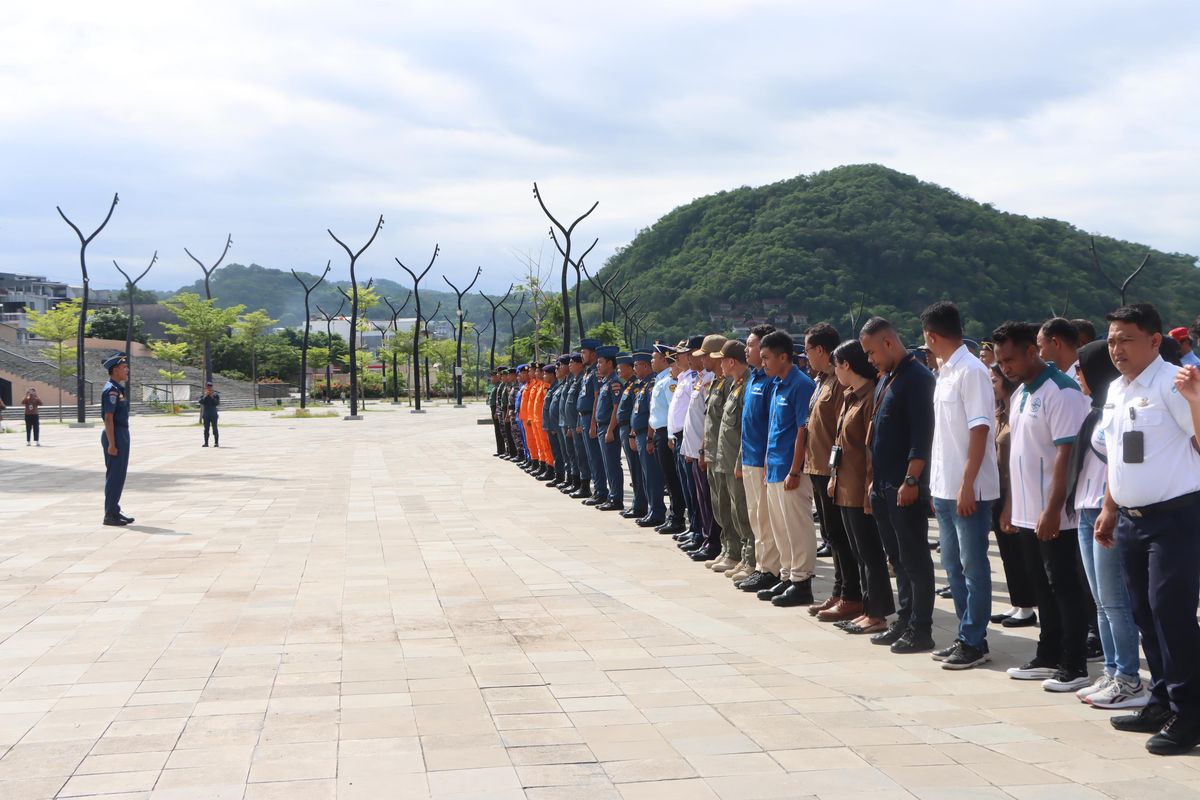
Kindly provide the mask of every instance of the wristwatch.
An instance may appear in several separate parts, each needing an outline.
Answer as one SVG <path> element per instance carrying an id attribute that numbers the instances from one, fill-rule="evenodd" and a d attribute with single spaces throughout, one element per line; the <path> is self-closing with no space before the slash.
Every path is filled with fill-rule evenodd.
<path id="1" fill-rule="evenodd" d="M 904 479 L 904 485 L 912 487 L 918 486 L 919 482 L 917 478 L 911 475 L 906 475 Z"/>

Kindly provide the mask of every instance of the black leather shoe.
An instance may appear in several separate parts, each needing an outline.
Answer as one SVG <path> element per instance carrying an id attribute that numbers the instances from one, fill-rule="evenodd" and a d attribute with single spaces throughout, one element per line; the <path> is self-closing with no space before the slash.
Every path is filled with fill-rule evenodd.
<path id="1" fill-rule="evenodd" d="M 1002 626 L 1006 628 L 1014 628 L 1031 627 L 1037 625 L 1038 621 L 1036 613 L 1024 619 L 1019 619 L 1010 617 L 1002 621 Z"/>
<path id="2" fill-rule="evenodd" d="M 1110 717 L 1110 723 L 1114 729 L 1125 732 L 1146 733 L 1156 733 L 1163 729 L 1172 719 L 1175 715 L 1168 707 L 1155 703 L 1151 703 L 1139 709 L 1135 713 Z"/>
<path id="3" fill-rule="evenodd" d="M 121 520 L 127 525 L 135 522 L 135 519 L 118 512 L 117 517 Z"/>
<path id="4" fill-rule="evenodd" d="M 1189 752 L 1200 744 L 1200 720 L 1185 721 L 1181 716 L 1177 715 L 1166 723 L 1161 730 L 1150 737 L 1146 744 L 1147 751 L 1156 755 L 1181 755 Z"/>
<path id="5" fill-rule="evenodd" d="M 624 509 L 623 503 L 610 500 L 596 507 L 597 509 L 603 511 L 620 511 Z"/>
<path id="6" fill-rule="evenodd" d="M 771 599 L 773 605 L 779 607 L 790 607 L 802 605 L 808 606 L 814 603 L 814 598 L 810 578 L 799 582 L 794 582 L 781 594 Z"/>
<path id="7" fill-rule="evenodd" d="M 821 558 L 827 558 L 832 556 L 832 549 L 827 541 L 822 541 L 815 554 L 816 557 Z"/>
<path id="8" fill-rule="evenodd" d="M 688 555 L 693 561 L 700 562 L 709 561 L 719 556 L 720 552 L 720 546 L 713 548 L 703 548 L 692 552 Z"/>
<path id="9" fill-rule="evenodd" d="M 678 548 L 682 550 L 694 549 L 702 544 L 703 538 L 702 536 L 690 535 L 678 541 Z"/>
<path id="10" fill-rule="evenodd" d="M 758 599 L 764 601 L 770 601 L 782 594 L 791 586 L 791 580 L 783 580 L 770 587 L 760 590 L 756 594 Z"/>
<path id="11" fill-rule="evenodd" d="M 682 522 L 667 522 L 661 531 L 659 532 L 668 535 L 675 535 L 681 533 L 687 529 Z"/>
<path id="12" fill-rule="evenodd" d="M 906 632 L 895 642 L 890 647 L 891 652 L 897 654 L 910 654 L 928 652 L 932 652 L 936 646 L 932 637 L 928 634 L 918 634 L 910 629 Z"/>
<path id="13" fill-rule="evenodd" d="M 662 523 L 662 520 L 654 517 L 645 517 L 637 521 L 637 526 L 645 528 L 653 528 L 657 529 Z"/>
<path id="14" fill-rule="evenodd" d="M 737 583 L 735 587 L 744 592 L 755 592 L 772 587 L 779 582 L 779 577 L 771 573 L 756 572 L 746 579 Z"/>
<path id="15" fill-rule="evenodd" d="M 582 499 L 591 497 L 590 483 L 589 481 L 582 481 L 579 486 L 570 496 L 575 499 Z"/>
<path id="16" fill-rule="evenodd" d="M 634 519 L 643 517 L 645 512 L 639 512 L 634 509 L 630 508 L 622 511 L 620 517 L 627 519 Z"/>
<path id="17" fill-rule="evenodd" d="M 871 643 L 877 645 L 890 646 L 899 640 L 907 630 L 907 624 L 897 620 L 889 625 L 886 631 L 872 635 L 870 638 Z"/>
<path id="18" fill-rule="evenodd" d="M 115 516 L 106 516 L 103 519 L 103 525 L 121 527 L 128 525 L 125 521 L 119 517 Z"/>

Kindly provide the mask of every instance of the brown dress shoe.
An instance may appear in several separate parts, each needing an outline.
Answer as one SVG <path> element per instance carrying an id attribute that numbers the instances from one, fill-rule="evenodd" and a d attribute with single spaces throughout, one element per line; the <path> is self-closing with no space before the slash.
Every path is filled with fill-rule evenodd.
<path id="1" fill-rule="evenodd" d="M 811 605 L 808 609 L 808 613 L 812 616 L 816 616 L 821 612 L 833 607 L 840 602 L 840 597 L 832 596 L 821 603 Z"/>
<path id="2" fill-rule="evenodd" d="M 835 622 L 854 619 L 862 615 L 863 611 L 863 603 L 860 601 L 854 601 L 840 600 L 836 605 L 817 614 L 817 620 L 824 622 Z"/>

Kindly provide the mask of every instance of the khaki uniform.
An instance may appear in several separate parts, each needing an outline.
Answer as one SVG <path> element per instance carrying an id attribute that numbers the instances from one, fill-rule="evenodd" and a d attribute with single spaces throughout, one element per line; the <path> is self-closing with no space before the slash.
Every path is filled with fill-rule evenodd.
<path id="1" fill-rule="evenodd" d="M 756 566 L 753 533 L 750 525 L 745 487 L 742 480 L 734 476 L 740 464 L 741 450 L 742 410 L 748 372 L 739 379 L 728 382 L 728 391 L 723 407 L 714 455 L 710 465 L 714 507 L 720 506 L 724 536 L 729 557 L 745 563 L 752 569 Z"/>

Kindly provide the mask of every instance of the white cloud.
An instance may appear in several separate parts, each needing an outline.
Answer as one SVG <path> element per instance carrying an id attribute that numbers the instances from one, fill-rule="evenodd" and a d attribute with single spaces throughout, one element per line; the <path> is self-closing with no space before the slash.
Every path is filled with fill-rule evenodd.
<path id="1" fill-rule="evenodd" d="M 529 191 L 536 178 L 555 213 L 572 216 L 601 201 L 579 236 L 601 238 L 593 264 L 675 206 L 706 193 L 850 163 L 878 161 L 1017 212 L 1058 218 L 1165 249 L 1199 252 L 1200 171 L 1194 145 L 1200 106 L 1200 7 L 1158 0 L 1129 7 L 1121 3 L 906 4 L 790 2 L 619 2 L 586 7 L 557 3 L 260 2 L 61 4 L 13 8 L 0 35 L 0 176 L 0 268 L 74 277 L 76 245 L 53 209 L 61 203 L 84 223 L 101 216 L 114 189 L 123 195 L 116 217 L 92 249 L 99 285 L 117 283 L 110 257 L 139 263 L 157 248 L 163 258 L 147 282 L 171 288 L 199 274 L 181 248 L 219 252 L 226 231 L 235 233 L 231 261 L 315 268 L 329 258 L 346 271 L 324 228 L 364 237 L 379 212 L 389 220 L 366 265 L 394 278 L 393 256 L 416 260 L 439 240 L 451 278 L 485 265 L 484 285 L 503 288 L 517 268 L 510 249 L 543 242 L 547 225 Z"/>

